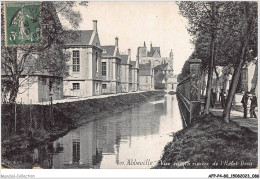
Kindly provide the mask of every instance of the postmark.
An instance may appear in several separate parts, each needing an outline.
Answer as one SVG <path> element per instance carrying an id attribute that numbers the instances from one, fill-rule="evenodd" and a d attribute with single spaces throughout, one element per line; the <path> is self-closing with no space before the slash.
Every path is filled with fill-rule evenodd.
<path id="1" fill-rule="evenodd" d="M 29 45 L 36 45 L 41 44 L 42 39 L 41 30 L 41 18 L 40 14 L 41 10 L 41 2 L 5 2 L 5 45 L 7 46 L 20 45 L 18 46 Z"/>

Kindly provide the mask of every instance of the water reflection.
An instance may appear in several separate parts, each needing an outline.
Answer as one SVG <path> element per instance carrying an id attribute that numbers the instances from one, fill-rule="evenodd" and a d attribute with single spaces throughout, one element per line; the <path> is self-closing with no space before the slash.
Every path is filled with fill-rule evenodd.
<path id="1" fill-rule="evenodd" d="M 49 144 L 33 150 L 32 155 L 32 161 L 26 161 L 35 165 L 44 168 L 64 169 L 69 168 L 151 168 L 160 159 L 163 149 L 168 142 L 172 140 L 171 133 L 182 129 L 182 122 L 179 111 L 176 96 L 166 95 L 165 97 L 161 97 L 149 102 L 110 117 L 94 121 L 69 132 L 68 134 Z"/>
<path id="2" fill-rule="evenodd" d="M 130 109 L 114 116 L 91 122 L 81 127 L 69 132 L 67 135 L 59 139 L 53 143 L 53 147 L 56 152 L 53 157 L 53 168 L 137 168 L 151 168 L 159 159 L 165 145 L 173 138 L 169 136 L 172 132 L 176 132 L 182 128 L 182 123 L 177 105 L 177 101 L 175 96 L 166 95 L 164 101 L 162 98 L 154 99 L 154 100 L 162 102 L 154 103 L 149 102 L 138 107 Z"/>

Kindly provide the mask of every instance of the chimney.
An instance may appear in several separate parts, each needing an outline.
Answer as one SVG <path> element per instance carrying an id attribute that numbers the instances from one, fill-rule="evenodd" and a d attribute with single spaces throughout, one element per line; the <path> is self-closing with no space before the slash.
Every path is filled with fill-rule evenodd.
<path id="1" fill-rule="evenodd" d="M 144 40 L 144 47 L 146 47 L 146 44 Z"/>
<path id="2" fill-rule="evenodd" d="M 173 54 L 172 49 L 171 49 L 169 57 L 173 57 Z"/>
<path id="3" fill-rule="evenodd" d="M 115 40 L 115 45 L 118 49 L 118 37 L 116 37 Z"/>
<path id="4" fill-rule="evenodd" d="M 128 52 L 128 56 L 131 57 L 131 49 L 129 47 Z"/>
<path id="5" fill-rule="evenodd" d="M 97 20 L 93 20 L 93 29 L 96 34 L 97 32 Z"/>
<path id="6" fill-rule="evenodd" d="M 128 52 L 128 64 L 130 64 L 131 58 L 131 49 L 129 47 Z"/>
<path id="7" fill-rule="evenodd" d="M 152 42 L 150 42 L 150 51 L 152 51 Z"/>

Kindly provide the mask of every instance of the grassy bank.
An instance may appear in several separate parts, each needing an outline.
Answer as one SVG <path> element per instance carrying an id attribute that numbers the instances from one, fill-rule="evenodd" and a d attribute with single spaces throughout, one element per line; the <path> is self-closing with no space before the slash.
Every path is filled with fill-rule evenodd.
<path id="1" fill-rule="evenodd" d="M 210 169 L 217 168 L 221 169 L 234 168 L 256 168 L 258 157 L 257 150 L 258 146 L 257 139 L 257 133 L 255 133 L 246 128 L 240 127 L 237 123 L 231 122 L 228 124 L 223 122 L 221 118 L 215 116 L 211 114 L 196 120 L 197 121 L 186 128 L 176 133 L 173 138 L 173 141 L 166 145 L 162 158 L 154 168 L 179 168 L 177 169 L 188 168 L 192 169 L 205 168 Z"/>
<path id="2" fill-rule="evenodd" d="M 16 132 L 15 127 L 14 105 L 8 104 L 2 105 L 2 111 L 1 115 L 2 119 L 1 125 L 2 153 L 2 159 L 7 160 L 5 159 L 15 160 L 12 155 L 33 149 L 35 147 L 56 139 L 61 136 L 66 134 L 71 129 L 79 126 L 91 121 L 118 113 L 147 101 L 155 96 L 164 96 L 164 91 L 153 91 L 149 92 L 126 94 L 105 98 L 93 99 L 82 101 L 55 104 L 51 110 L 50 106 L 32 105 L 16 105 Z"/>

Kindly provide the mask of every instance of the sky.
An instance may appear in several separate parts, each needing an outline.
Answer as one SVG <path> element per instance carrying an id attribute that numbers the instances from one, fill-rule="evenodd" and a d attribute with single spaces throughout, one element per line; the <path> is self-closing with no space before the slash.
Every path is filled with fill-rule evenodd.
<path id="1" fill-rule="evenodd" d="M 161 57 L 168 57 L 171 49 L 173 50 L 174 58 L 174 70 L 175 74 L 180 73 L 183 65 L 193 51 L 193 46 L 190 42 L 191 38 L 186 29 L 187 24 L 187 20 L 179 14 L 179 10 L 177 4 L 174 2 L 89 2 L 88 7 L 79 9 L 84 21 L 80 25 L 79 30 L 89 30 L 93 29 L 93 24 L 92 20 L 98 20 L 97 27 L 101 45 L 115 45 L 115 37 L 119 37 L 119 50 L 122 52 L 126 52 L 130 47 L 132 60 L 136 60 L 136 52 L 138 47 L 143 45 L 145 40 L 146 46 L 150 47 L 150 42 L 152 42 L 152 46 L 161 46 Z"/>

